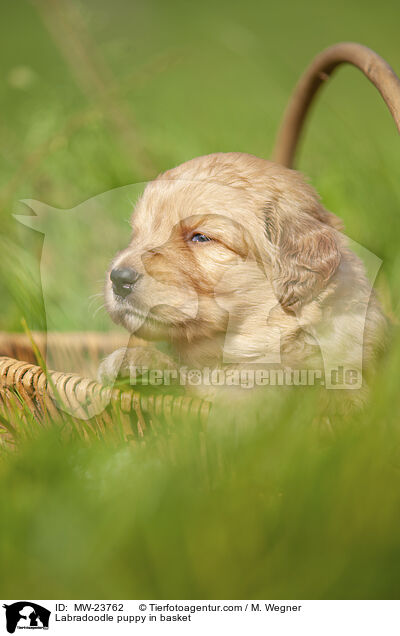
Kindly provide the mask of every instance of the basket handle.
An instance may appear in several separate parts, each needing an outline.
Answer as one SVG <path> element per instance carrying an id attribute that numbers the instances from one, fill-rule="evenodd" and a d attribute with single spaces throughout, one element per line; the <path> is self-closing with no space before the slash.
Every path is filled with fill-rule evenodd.
<path id="1" fill-rule="evenodd" d="M 390 111 L 400 134 L 400 80 L 389 64 L 385 60 L 372 50 L 358 43 L 344 42 L 329 47 L 317 55 L 301 77 L 294 90 L 284 115 L 278 134 L 273 155 L 273 160 L 290 168 L 293 166 L 295 154 L 307 114 L 316 94 L 323 83 L 328 80 L 336 67 L 346 63 L 357 66 L 379 91 Z"/>

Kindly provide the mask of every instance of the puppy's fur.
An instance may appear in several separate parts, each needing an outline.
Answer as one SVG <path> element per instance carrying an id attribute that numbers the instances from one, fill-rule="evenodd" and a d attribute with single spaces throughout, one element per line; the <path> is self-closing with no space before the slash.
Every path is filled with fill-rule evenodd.
<path id="1" fill-rule="evenodd" d="M 226 364 L 241 366 L 259 362 L 294 368 L 319 368 L 337 365 L 360 367 L 360 347 L 363 352 L 364 366 L 370 366 L 381 341 L 385 322 L 378 303 L 371 292 L 362 263 L 348 248 L 340 220 L 322 206 L 317 195 L 298 172 L 248 154 L 238 153 L 218 153 L 194 159 L 164 173 L 147 185 L 132 215 L 132 237 L 128 247 L 116 256 L 110 268 L 131 267 L 142 275 L 126 299 L 114 295 L 108 272 L 105 293 L 107 308 L 113 320 L 145 340 L 168 340 L 175 349 L 180 363 L 198 368 L 206 365 L 214 368 Z M 115 376 L 123 356 L 117 353 L 102 365 L 100 373 L 103 379 Z M 132 364 L 142 365 L 137 347 L 130 355 Z M 203 243 L 191 241 L 196 232 L 212 239 Z"/>

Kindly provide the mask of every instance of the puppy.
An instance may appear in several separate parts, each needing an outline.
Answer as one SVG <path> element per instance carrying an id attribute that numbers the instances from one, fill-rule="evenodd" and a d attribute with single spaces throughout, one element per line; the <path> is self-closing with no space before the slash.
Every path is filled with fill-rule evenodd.
<path id="1" fill-rule="evenodd" d="M 165 172 L 148 184 L 132 215 L 132 236 L 128 247 L 116 256 L 106 277 L 105 294 L 106 306 L 112 319 L 132 333 L 148 341 L 166 340 L 173 346 L 175 361 L 149 347 L 134 346 L 115 352 L 101 364 L 99 374 L 102 381 L 113 381 L 118 374 L 128 375 L 142 366 L 170 370 L 179 365 L 196 369 L 311 369 L 331 374 L 341 368 L 361 375 L 352 383 L 362 392 L 362 367 L 370 368 L 383 337 L 385 319 L 368 281 L 362 263 L 348 248 L 340 220 L 322 206 L 317 195 L 298 172 L 248 154 L 238 153 L 218 153 L 196 158 Z M 209 384 L 197 387 L 206 394 L 214 392 Z"/>

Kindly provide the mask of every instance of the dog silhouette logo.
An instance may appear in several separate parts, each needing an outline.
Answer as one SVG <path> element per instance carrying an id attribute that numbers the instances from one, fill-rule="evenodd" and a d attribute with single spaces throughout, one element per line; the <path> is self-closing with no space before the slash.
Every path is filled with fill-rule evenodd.
<path id="1" fill-rule="evenodd" d="M 9 605 L 5 604 L 3 606 L 6 612 L 6 627 L 8 632 L 13 634 L 17 628 L 20 629 L 48 629 L 50 616 L 51 612 L 45 608 L 35 603 L 28 601 L 20 601 Z"/>

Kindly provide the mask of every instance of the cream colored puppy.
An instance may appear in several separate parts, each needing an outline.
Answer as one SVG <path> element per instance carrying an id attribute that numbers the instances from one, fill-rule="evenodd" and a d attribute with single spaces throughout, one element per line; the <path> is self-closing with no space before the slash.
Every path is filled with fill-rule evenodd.
<path id="1" fill-rule="evenodd" d="M 366 277 L 362 263 L 349 249 L 338 218 L 323 208 L 317 195 L 299 173 L 268 161 L 244 153 L 217 153 L 194 159 L 164 173 L 147 185 L 132 215 L 132 235 L 128 247 L 116 256 L 107 274 L 105 291 L 106 305 L 112 319 L 137 336 L 151 341 L 168 340 L 176 353 L 175 361 L 149 347 L 133 347 L 115 352 L 102 363 L 99 374 L 102 381 L 112 381 L 118 373 L 125 375 L 140 367 L 171 368 L 179 363 L 194 368 L 244 368 L 256 364 L 269 368 L 320 369 L 327 371 L 342 365 L 361 372 L 362 364 L 370 365 L 381 342 L 385 320 Z"/>

